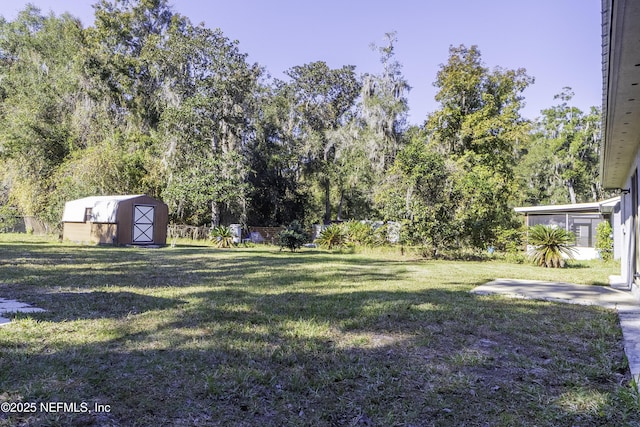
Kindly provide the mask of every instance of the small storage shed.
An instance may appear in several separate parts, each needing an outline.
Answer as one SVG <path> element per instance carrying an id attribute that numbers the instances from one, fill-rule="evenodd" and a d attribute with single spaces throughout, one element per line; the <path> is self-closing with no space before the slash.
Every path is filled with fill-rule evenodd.
<path id="1" fill-rule="evenodd" d="M 124 245 L 128 244 L 141 245 L 166 245 L 168 218 L 168 206 L 161 201 L 145 195 L 118 195 L 116 196 L 97 196 L 84 198 L 66 202 L 62 219 L 63 225 L 63 238 L 69 241 L 103 244 Z"/>

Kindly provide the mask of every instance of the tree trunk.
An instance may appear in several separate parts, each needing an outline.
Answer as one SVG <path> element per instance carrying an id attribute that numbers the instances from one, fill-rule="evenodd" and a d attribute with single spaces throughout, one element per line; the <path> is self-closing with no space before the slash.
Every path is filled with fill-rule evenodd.
<path id="1" fill-rule="evenodd" d="M 599 199 L 599 194 L 598 188 L 596 183 L 592 183 L 591 185 L 592 197 L 594 202 L 597 202 Z"/>
<path id="2" fill-rule="evenodd" d="M 331 213 L 330 192 L 330 183 L 329 179 L 325 179 L 324 181 L 325 199 L 325 208 L 324 223 L 328 225 L 331 221 Z"/>
<path id="3" fill-rule="evenodd" d="M 242 197 L 240 201 L 241 206 L 240 223 L 244 225 L 247 225 L 247 201 L 245 197 Z"/>
<path id="4" fill-rule="evenodd" d="M 344 197 L 344 190 L 341 190 L 340 193 L 340 197 L 337 214 L 337 219 L 338 221 L 342 221 L 342 213 Z"/>
<path id="5" fill-rule="evenodd" d="M 211 215 L 212 223 L 212 227 L 219 226 L 220 224 L 220 212 L 218 203 L 214 201 L 212 201 L 211 206 L 212 211 Z"/>
<path id="6" fill-rule="evenodd" d="M 572 204 L 576 204 L 577 202 L 575 190 L 573 186 L 573 182 L 570 180 L 568 180 L 567 182 L 568 192 L 569 190 L 570 202 Z"/>
<path id="7" fill-rule="evenodd" d="M 411 203 L 413 190 L 413 186 L 409 185 L 407 189 L 405 200 L 405 209 L 408 215 L 409 215 L 409 219 L 413 219 L 413 213 L 411 210 Z"/>

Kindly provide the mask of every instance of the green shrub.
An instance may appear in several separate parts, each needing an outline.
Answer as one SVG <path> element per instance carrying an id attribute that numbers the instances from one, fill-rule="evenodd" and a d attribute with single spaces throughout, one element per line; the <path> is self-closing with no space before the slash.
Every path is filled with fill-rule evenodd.
<path id="1" fill-rule="evenodd" d="M 526 233 L 525 227 L 520 227 L 518 228 L 499 228 L 496 234 L 495 246 L 496 250 L 500 251 L 509 252 L 518 251 L 522 244 L 523 238 Z"/>
<path id="2" fill-rule="evenodd" d="M 530 245 L 535 246 L 530 255 L 533 262 L 540 266 L 557 268 L 565 265 L 563 255 L 573 259 L 575 250 L 571 245 L 575 240 L 573 233 L 569 232 L 562 228 L 541 225 L 537 225 L 529 228 L 528 240 Z"/>
<path id="3" fill-rule="evenodd" d="M 374 239 L 374 230 L 371 224 L 363 222 L 357 221 L 349 221 L 343 224 L 343 226 L 345 229 L 347 241 L 356 245 L 361 246 L 368 246 L 372 245 L 376 243 Z"/>
<path id="4" fill-rule="evenodd" d="M 344 230 L 342 226 L 338 224 L 332 224 L 328 226 L 328 227 L 321 231 L 316 241 L 318 245 L 326 249 L 330 250 L 338 248 L 342 248 L 346 243 L 346 239 L 347 235 Z"/>
<path id="5" fill-rule="evenodd" d="M 375 246 L 384 246 L 389 244 L 388 236 L 389 234 L 389 228 L 388 224 L 384 224 L 373 228 L 372 226 L 373 232 L 371 240 L 371 244 Z"/>
<path id="6" fill-rule="evenodd" d="M 277 242 L 281 249 L 286 248 L 293 252 L 300 248 L 307 240 L 307 236 L 303 229 L 301 225 L 298 221 L 293 221 L 287 228 L 279 233 L 276 238 Z"/>
<path id="7" fill-rule="evenodd" d="M 504 260 L 509 263 L 518 264 L 524 264 L 527 259 L 525 254 L 521 252 L 507 251 L 504 256 Z"/>
<path id="8" fill-rule="evenodd" d="M 214 241 L 215 245 L 220 248 L 227 248 L 231 247 L 233 243 L 233 239 L 234 235 L 230 227 L 221 225 L 212 227 L 210 234 L 210 240 Z"/>
<path id="9" fill-rule="evenodd" d="M 507 262 L 517 264 L 524 264 L 527 260 L 526 252 L 525 254 L 521 249 L 521 238 L 519 230 L 517 236 L 518 238 L 511 241 L 505 241 L 503 245 L 504 247 L 504 260 Z"/>
<path id="10" fill-rule="evenodd" d="M 6 206 L 0 206 L 0 233 L 5 233 L 12 232 L 16 226 L 20 221 L 20 219 L 12 208 L 5 205 Z"/>
<path id="11" fill-rule="evenodd" d="M 613 245 L 612 228 L 609 221 L 603 221 L 598 224 L 596 228 L 596 236 L 595 247 L 598 251 L 602 260 L 606 261 L 610 261 L 613 257 Z"/>

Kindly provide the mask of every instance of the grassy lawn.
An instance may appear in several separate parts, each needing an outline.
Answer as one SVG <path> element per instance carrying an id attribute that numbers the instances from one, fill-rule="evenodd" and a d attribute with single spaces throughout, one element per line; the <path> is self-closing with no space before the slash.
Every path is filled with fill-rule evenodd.
<path id="1" fill-rule="evenodd" d="M 22 235 L 0 235 L 0 297 L 17 299 L 48 310 L 44 313 L 14 315 L 12 323 L 0 329 L 0 402 L 70 402 L 109 405 L 109 412 L 75 413 L 70 411 L 0 414 L 0 425 L 195 426 L 563 426 L 640 425 L 639 399 L 631 384 L 615 312 L 599 308 L 473 295 L 467 291 L 497 277 L 543 279 L 602 285 L 618 268 L 593 262 L 558 271 L 494 261 L 478 262 L 420 261 L 394 251 L 360 254 L 334 254 L 312 249 L 293 254 L 269 246 L 228 250 L 192 246 L 152 249 L 75 246 Z"/>

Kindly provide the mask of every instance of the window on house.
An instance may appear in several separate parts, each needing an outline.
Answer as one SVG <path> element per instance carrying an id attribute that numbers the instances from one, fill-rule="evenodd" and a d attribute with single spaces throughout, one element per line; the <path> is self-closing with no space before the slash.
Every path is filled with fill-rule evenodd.
<path id="1" fill-rule="evenodd" d="M 562 228 L 566 228 L 566 214 L 534 214 L 529 216 L 529 226 L 542 225 L 555 227 Z"/>
<path id="2" fill-rule="evenodd" d="M 583 247 L 594 247 L 595 243 L 596 227 L 598 223 L 603 221 L 602 216 L 595 214 L 582 214 L 580 215 L 569 215 L 569 225 L 568 229 L 574 233 L 576 237 L 576 246 Z"/>

